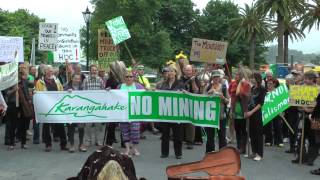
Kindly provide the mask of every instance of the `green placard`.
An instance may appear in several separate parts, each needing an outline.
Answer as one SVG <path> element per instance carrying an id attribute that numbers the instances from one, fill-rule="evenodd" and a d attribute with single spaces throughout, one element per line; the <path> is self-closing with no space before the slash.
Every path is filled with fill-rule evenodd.
<path id="1" fill-rule="evenodd" d="M 117 17 L 108 21 L 105 23 L 110 33 L 113 40 L 113 43 L 116 45 L 130 38 L 131 38 L 131 36 L 127 27 L 122 17 L 123 16 L 118 16 L 120 17 Z"/>
<path id="2" fill-rule="evenodd" d="M 289 92 L 287 87 L 285 84 L 281 84 L 280 86 L 271 92 L 267 93 L 266 97 L 265 98 L 264 104 L 262 107 L 263 125 L 265 125 L 271 121 L 278 115 L 282 112 L 286 110 L 289 106 Z"/>

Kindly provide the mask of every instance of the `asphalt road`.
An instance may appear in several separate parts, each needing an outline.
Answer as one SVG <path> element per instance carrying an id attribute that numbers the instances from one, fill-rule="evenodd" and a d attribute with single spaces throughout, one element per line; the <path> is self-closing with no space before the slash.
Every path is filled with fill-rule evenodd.
<path id="1" fill-rule="evenodd" d="M 19 144 L 14 151 L 8 151 L 4 143 L 4 127 L 0 126 L 0 180 L 59 180 L 74 176 L 77 174 L 87 158 L 97 147 L 90 147 L 88 152 L 84 153 L 77 152 L 72 154 L 60 151 L 58 143 L 54 143 L 52 152 L 44 152 L 44 144 L 34 145 L 29 141 L 28 143 L 29 149 L 25 150 L 19 148 Z M 319 180 L 320 176 L 311 175 L 308 171 L 320 167 L 320 158 L 315 162 L 315 166 L 311 167 L 304 165 L 291 164 L 291 159 L 293 159 L 293 155 L 284 153 L 285 148 L 269 147 L 265 147 L 265 154 L 264 158 L 261 162 L 257 162 L 241 157 L 241 174 L 250 180 Z M 200 160 L 204 156 L 205 146 L 195 146 L 193 150 L 183 149 L 183 158 L 180 160 L 174 159 L 172 143 L 171 145 L 169 158 L 165 159 L 160 159 L 160 141 L 159 137 L 151 134 L 147 134 L 147 139 L 140 142 L 139 149 L 142 156 L 133 157 L 133 159 L 138 177 L 145 177 L 149 180 L 166 180 L 165 170 L 167 166 L 176 164 Z M 113 148 L 121 150 L 120 143 L 116 143 Z"/>

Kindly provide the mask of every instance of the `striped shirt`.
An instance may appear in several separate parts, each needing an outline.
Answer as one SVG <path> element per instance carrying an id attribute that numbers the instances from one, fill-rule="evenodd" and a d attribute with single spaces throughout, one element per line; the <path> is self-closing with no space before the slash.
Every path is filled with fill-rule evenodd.
<path id="1" fill-rule="evenodd" d="M 103 82 L 101 78 L 97 76 L 98 77 L 94 77 L 88 76 L 88 77 L 84 79 L 83 84 L 82 83 L 83 90 L 100 90 L 104 89 Z"/>

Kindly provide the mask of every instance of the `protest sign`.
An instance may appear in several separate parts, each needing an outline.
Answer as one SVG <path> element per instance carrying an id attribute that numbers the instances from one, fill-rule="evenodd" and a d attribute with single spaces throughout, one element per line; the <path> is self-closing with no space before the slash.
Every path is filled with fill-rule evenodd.
<path id="1" fill-rule="evenodd" d="M 10 87 L 17 84 L 18 82 L 18 62 L 14 62 L 10 63 L 3 65 L 0 66 L 0 91 L 1 91 Z"/>
<path id="2" fill-rule="evenodd" d="M 36 120 L 41 123 L 77 123 L 100 122 L 121 122 L 144 121 L 172 122 L 177 123 L 192 123 L 199 126 L 212 127 L 219 128 L 220 101 L 220 97 L 212 97 L 201 95 L 181 93 L 179 92 L 159 91 L 155 92 L 145 91 L 130 91 L 113 90 L 109 91 L 84 91 L 60 92 L 56 91 L 38 92 L 34 95 L 34 103 L 36 116 Z M 44 98 L 46 101 L 44 104 Z"/>
<path id="3" fill-rule="evenodd" d="M 40 23 L 39 24 L 39 38 L 38 49 L 42 51 L 55 51 L 57 50 L 58 32 L 58 24 L 56 23 L 46 23 L 42 22 Z"/>
<path id="4" fill-rule="evenodd" d="M 316 104 L 316 100 L 317 96 L 319 93 L 319 87 L 315 86 L 296 85 L 292 85 L 291 87 L 290 85 L 290 100 L 289 102 L 291 106 L 311 107 L 314 107 Z"/>
<path id="5" fill-rule="evenodd" d="M 215 59 L 225 59 L 226 57 L 226 55 L 228 44 L 227 42 L 223 42 L 211 40 L 201 39 L 197 38 L 193 38 L 192 41 L 192 46 L 191 50 L 190 59 L 191 61 L 204 62 L 213 63 L 217 60 Z"/>
<path id="6" fill-rule="evenodd" d="M 270 92 L 266 94 L 264 103 L 262 107 L 262 113 L 263 121 L 263 125 L 265 125 L 274 119 L 274 117 L 275 117 L 284 111 L 288 108 L 289 108 L 289 92 L 287 87 L 285 84 L 281 84 L 280 86 L 271 92 Z"/>
<path id="7" fill-rule="evenodd" d="M 24 62 L 24 53 L 23 42 L 23 38 L 21 37 L 14 37 L 4 36 L 0 36 L 0 62 L 10 62 L 14 61 L 15 58 L 15 54 L 16 50 L 18 52 L 17 59 L 20 62 Z"/>
<path id="8" fill-rule="evenodd" d="M 115 54 L 119 52 L 119 47 L 113 44 L 112 38 L 107 36 L 107 33 L 105 29 L 98 29 L 98 59 L 104 59 L 109 56 L 110 56 L 109 53 L 113 53 Z"/>
<path id="9" fill-rule="evenodd" d="M 69 61 L 67 62 L 75 63 L 80 62 L 80 56 L 81 58 L 80 51 L 81 53 L 79 30 L 73 29 L 69 27 L 61 27 L 59 26 L 58 32 L 58 36 L 57 51 L 54 52 L 54 62 L 59 63 L 63 63 L 67 60 Z"/>
<path id="10" fill-rule="evenodd" d="M 105 23 L 112 37 L 113 41 L 114 44 L 116 45 L 130 38 L 131 38 L 131 36 L 127 27 L 122 17 L 123 16 L 118 16 L 120 17 L 117 17 L 108 21 Z"/>

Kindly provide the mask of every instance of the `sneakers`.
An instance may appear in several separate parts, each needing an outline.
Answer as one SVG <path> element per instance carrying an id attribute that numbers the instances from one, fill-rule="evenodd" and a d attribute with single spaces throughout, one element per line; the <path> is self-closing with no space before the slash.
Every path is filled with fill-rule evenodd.
<path id="1" fill-rule="evenodd" d="M 180 155 L 176 156 L 176 159 L 182 159 L 182 157 L 183 156 Z"/>
<path id="2" fill-rule="evenodd" d="M 261 161 L 262 159 L 262 157 L 258 155 L 252 160 L 257 161 Z"/>
<path id="3" fill-rule="evenodd" d="M 265 146 L 271 146 L 271 143 L 265 143 Z"/>
<path id="4" fill-rule="evenodd" d="M 73 147 L 72 145 L 69 149 L 69 153 L 74 153 L 75 151 L 74 145 Z"/>
<path id="5" fill-rule="evenodd" d="M 168 158 L 168 155 L 163 155 L 163 154 L 159 157 L 162 158 Z"/>
<path id="6" fill-rule="evenodd" d="M 285 143 L 289 143 L 289 138 L 284 138 L 283 141 Z"/>
<path id="7" fill-rule="evenodd" d="M 52 150 L 52 146 L 46 146 L 45 151 L 46 152 L 51 152 Z"/>
<path id="8" fill-rule="evenodd" d="M 24 144 L 20 146 L 22 147 L 20 148 L 24 149 L 28 149 L 28 146 Z"/>
<path id="9" fill-rule="evenodd" d="M 79 151 L 82 152 L 86 152 L 87 150 L 85 146 L 84 145 L 80 145 L 79 147 Z"/>
<path id="10" fill-rule="evenodd" d="M 283 146 L 284 148 L 284 144 L 282 143 L 278 144 L 277 146 L 282 148 Z"/>

